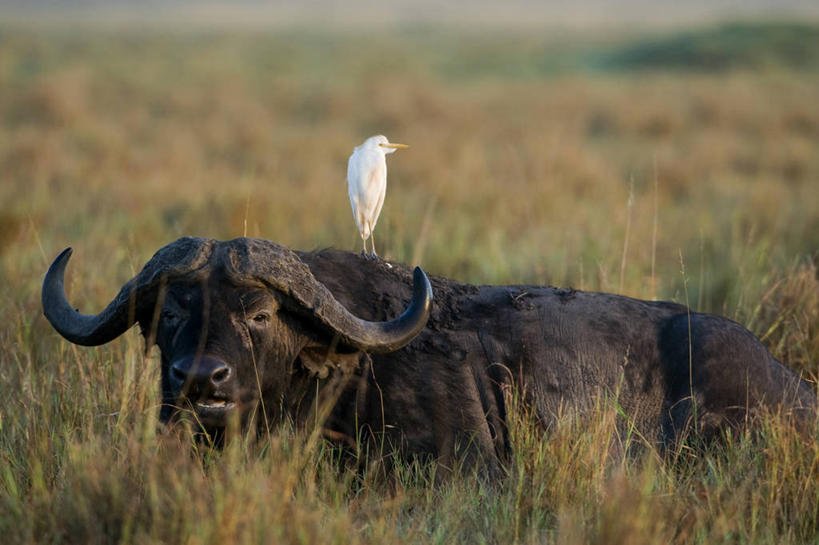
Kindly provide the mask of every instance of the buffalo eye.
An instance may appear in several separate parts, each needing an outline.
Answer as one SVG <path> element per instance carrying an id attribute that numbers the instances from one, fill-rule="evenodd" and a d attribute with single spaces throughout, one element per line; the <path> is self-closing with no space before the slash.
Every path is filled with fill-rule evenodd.
<path id="1" fill-rule="evenodd" d="M 173 325 L 179 321 L 179 315 L 173 311 L 168 309 L 163 309 L 161 313 L 160 317 L 162 321 L 168 322 Z"/>
<path id="2" fill-rule="evenodd" d="M 252 316 L 252 321 L 254 325 L 260 326 L 264 326 L 268 324 L 270 320 L 270 314 L 266 312 L 258 312 Z"/>

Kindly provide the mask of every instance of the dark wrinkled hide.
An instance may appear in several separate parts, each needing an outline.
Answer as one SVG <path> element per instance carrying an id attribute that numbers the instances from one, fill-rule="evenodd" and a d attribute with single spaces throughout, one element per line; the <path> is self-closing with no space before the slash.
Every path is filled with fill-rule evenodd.
<path id="1" fill-rule="evenodd" d="M 352 445 L 358 437 L 373 447 L 387 442 L 408 454 L 434 456 L 445 469 L 462 459 L 495 475 L 509 449 L 506 431 L 505 390 L 514 385 L 545 427 L 556 425 L 558 415 L 590 411 L 602 394 L 614 398 L 643 437 L 667 447 L 689 428 L 708 436 L 724 425 L 741 426 L 759 409 L 778 410 L 802 426 L 813 420 L 817 398 L 808 384 L 773 358 L 756 338 L 740 325 L 721 317 L 687 312 L 685 307 L 672 303 L 640 301 L 620 296 L 532 286 L 471 286 L 431 277 L 434 301 L 428 324 L 407 346 L 386 354 L 369 354 L 349 345 L 342 334 L 332 332 L 291 301 L 293 296 L 286 284 L 254 283 L 235 271 L 216 266 L 206 275 L 182 275 L 167 282 L 161 312 L 151 302 L 137 318 L 147 339 L 155 341 L 162 351 L 163 420 L 174 415 L 170 407 L 203 400 L 196 415 L 207 429 L 216 430 L 227 422 L 222 403 L 235 403 L 242 421 L 254 413 L 261 426 L 287 418 L 302 424 L 316 405 L 317 383 L 322 398 L 336 400 L 325 424 L 327 437 Z M 412 295 L 413 275 L 407 266 L 363 259 L 354 253 L 331 250 L 296 254 L 315 277 L 351 314 L 373 322 L 391 320 L 403 312 Z"/>
<path id="2" fill-rule="evenodd" d="M 433 453 L 447 462 L 456 445 L 471 444 L 471 452 L 483 459 L 502 459 L 507 451 L 503 387 L 509 383 L 518 387 L 546 427 L 554 425 L 559 414 L 592 410 L 602 393 L 614 397 L 643 436 L 663 447 L 671 444 L 690 425 L 696 404 L 697 430 L 708 437 L 723 425 L 741 425 L 759 408 L 782 411 L 804 427 L 813 421 L 817 400 L 810 386 L 769 354 L 762 344 L 745 328 L 723 317 L 687 312 L 686 307 L 674 303 L 641 301 L 621 296 L 533 286 L 470 286 L 439 278 L 431 278 L 435 300 L 428 326 L 408 347 L 392 354 L 371 357 L 381 395 L 368 397 L 368 414 L 380 416 L 382 397 L 386 424 L 401 430 L 407 450 Z M 399 313 L 409 294 L 409 271 L 403 265 L 364 261 L 354 254 L 332 250 L 300 255 L 316 277 L 326 285 L 344 305 L 366 319 L 384 319 Z"/>

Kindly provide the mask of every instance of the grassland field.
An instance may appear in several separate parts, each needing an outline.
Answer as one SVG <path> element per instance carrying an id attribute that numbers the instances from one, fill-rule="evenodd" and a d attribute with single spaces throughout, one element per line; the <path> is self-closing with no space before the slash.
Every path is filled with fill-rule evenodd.
<path id="1" fill-rule="evenodd" d="M 404 460 L 392 480 L 342 469 L 333 450 L 307 431 L 284 428 L 263 439 L 241 438 L 215 453 L 158 428 L 158 359 L 133 330 L 107 346 L 83 349 L 63 341 L 41 316 L 40 283 L 49 262 L 67 245 L 75 248 L 66 283 L 72 302 L 84 312 L 98 312 L 159 247 L 183 235 L 268 238 L 296 249 L 361 248 L 346 196 L 346 161 L 354 146 L 376 132 L 413 146 L 389 157 L 389 187 L 375 242 L 384 258 L 420 264 L 429 272 L 473 283 L 537 283 L 676 301 L 739 321 L 760 337 L 773 354 L 816 384 L 819 368 L 819 30 L 809 25 L 759 24 L 693 31 L 672 36 L 520 31 L 484 32 L 420 26 L 380 32 L 115 29 L 0 26 L 0 315 L 0 535 L 5 543 L 708 543 L 819 543 L 819 438 L 799 437 L 772 417 L 757 436 L 735 434 L 705 451 L 683 447 L 668 456 L 648 449 L 638 459 L 612 460 L 605 455 L 618 406 L 602 398 L 594 414 L 571 418 L 555 433 L 545 436 L 523 406 L 514 411 L 512 434 L 515 451 L 504 482 L 490 485 L 466 475 L 434 487 L 434 467 Z"/>

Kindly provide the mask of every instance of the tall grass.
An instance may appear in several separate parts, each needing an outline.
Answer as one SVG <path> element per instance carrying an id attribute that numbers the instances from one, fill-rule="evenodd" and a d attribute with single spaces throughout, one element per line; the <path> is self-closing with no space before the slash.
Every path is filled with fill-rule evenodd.
<path id="1" fill-rule="evenodd" d="M 310 440 L 310 430 L 277 429 L 259 441 L 240 436 L 219 453 L 193 443 L 188 433 L 158 428 L 158 361 L 133 331 L 103 348 L 80 348 L 61 340 L 40 315 L 39 286 L 48 262 L 66 245 L 76 248 L 66 281 L 72 304 L 96 313 L 157 248 L 181 235 L 265 237 L 299 249 L 333 246 L 359 249 L 344 184 L 347 156 L 364 137 L 379 132 L 413 146 L 390 157 L 389 190 L 379 226 L 379 249 L 387 258 L 417 262 L 432 272 L 475 283 L 542 283 L 685 301 L 738 320 L 762 338 L 773 354 L 814 381 L 819 373 L 819 154 L 819 75 L 781 67 L 718 74 L 589 72 L 570 68 L 530 70 L 536 59 L 551 67 L 566 47 L 536 35 L 455 35 L 431 29 L 365 36 L 342 34 L 92 31 L 0 29 L 0 402 L 0 533 L 6 542 L 131 543 L 456 543 L 806 543 L 819 541 L 819 445 L 766 418 L 757 436 L 729 435 L 724 444 L 696 450 L 684 445 L 663 456 L 635 437 L 616 436 L 625 426 L 615 400 L 602 399 L 588 415 L 568 415 L 547 435 L 511 395 L 513 453 L 503 482 L 490 484 L 469 476 L 438 480 L 433 465 L 398 459 L 396 473 L 386 480 L 376 467 L 351 471 L 328 445 Z M 624 441 L 636 447 L 633 457 L 617 456 L 613 446 Z"/>

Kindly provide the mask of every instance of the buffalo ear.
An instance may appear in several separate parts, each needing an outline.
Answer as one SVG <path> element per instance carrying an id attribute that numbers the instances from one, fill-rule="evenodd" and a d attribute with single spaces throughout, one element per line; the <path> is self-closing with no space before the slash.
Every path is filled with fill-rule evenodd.
<path id="1" fill-rule="evenodd" d="M 327 378 L 331 370 L 335 369 L 339 369 L 343 374 L 348 375 L 358 368 L 362 354 L 360 352 L 344 353 L 340 353 L 335 350 L 333 346 L 319 345 L 308 345 L 301 350 L 298 357 L 302 364 L 311 374 L 316 376 L 321 379 Z"/>

